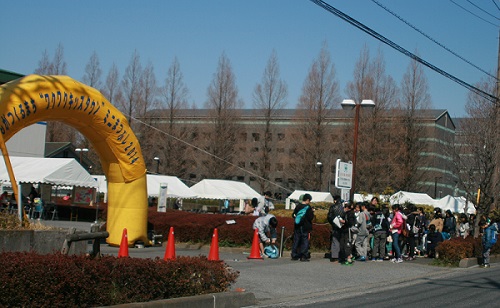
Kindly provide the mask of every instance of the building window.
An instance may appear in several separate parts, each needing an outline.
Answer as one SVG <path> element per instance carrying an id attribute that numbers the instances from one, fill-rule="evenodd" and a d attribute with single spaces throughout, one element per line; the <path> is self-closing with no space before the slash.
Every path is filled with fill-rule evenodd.
<path id="1" fill-rule="evenodd" d="M 285 138 L 285 134 L 283 133 L 278 133 L 278 139 L 279 141 L 283 141 Z"/>
<path id="2" fill-rule="evenodd" d="M 251 161 L 250 166 L 255 172 L 258 168 L 258 164 L 254 162 L 252 162 Z"/>
<path id="3" fill-rule="evenodd" d="M 267 136 L 267 141 L 272 141 L 272 133 L 269 133 L 265 136 Z"/>
<path id="4" fill-rule="evenodd" d="M 276 171 L 283 171 L 284 165 L 283 167 L 283 163 L 277 163 L 276 166 Z"/>
<path id="5" fill-rule="evenodd" d="M 259 141 L 260 139 L 260 134 L 258 133 L 252 133 L 252 137 L 253 141 Z"/>
<path id="6" fill-rule="evenodd" d="M 237 181 L 244 182 L 244 176 L 238 176 L 237 179 Z"/>
<path id="7" fill-rule="evenodd" d="M 282 182 L 282 178 L 275 178 L 275 182 L 280 183 Z"/>

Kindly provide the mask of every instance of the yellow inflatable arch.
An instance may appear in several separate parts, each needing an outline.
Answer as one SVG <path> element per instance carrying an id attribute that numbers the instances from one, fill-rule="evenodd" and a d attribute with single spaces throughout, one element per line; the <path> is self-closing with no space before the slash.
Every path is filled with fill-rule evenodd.
<path id="1" fill-rule="evenodd" d="M 122 113 L 109 103 L 100 92 L 67 76 L 52 76 L 30 75 L 5 84 L 0 87 L 0 131 L 6 141 L 23 128 L 40 121 L 57 121 L 62 122 L 73 127 L 83 134 L 91 143 L 98 154 L 108 182 L 108 206 L 107 229 L 109 235 L 107 242 L 112 245 L 120 245 L 123 229 L 127 227 L 128 239 L 128 244 L 132 245 L 139 240 L 147 242 L 147 194 L 146 169 L 139 143 Z"/>

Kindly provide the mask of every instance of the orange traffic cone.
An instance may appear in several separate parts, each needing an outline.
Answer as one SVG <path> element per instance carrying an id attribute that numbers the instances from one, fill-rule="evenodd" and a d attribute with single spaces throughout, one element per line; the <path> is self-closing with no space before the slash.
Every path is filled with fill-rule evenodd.
<path id="1" fill-rule="evenodd" d="M 125 227 L 123 230 L 121 242 L 118 254 L 118 258 L 125 257 L 129 257 L 128 243 L 128 239 L 127 230 Z"/>
<path id="2" fill-rule="evenodd" d="M 170 227 L 168 238 L 167 245 L 164 257 L 164 260 L 175 260 L 176 258 L 175 247 L 174 232 L 174 228 L 172 227 Z"/>
<path id="3" fill-rule="evenodd" d="M 260 241 L 258 233 L 258 229 L 255 229 L 254 231 L 254 235 L 251 250 L 250 256 L 249 254 L 248 259 L 263 259 L 261 256 L 259 247 L 259 243 Z"/>
<path id="4" fill-rule="evenodd" d="M 208 255 L 208 260 L 213 261 L 219 261 L 219 255 L 218 236 L 218 231 L 216 227 L 214 230 L 214 231 L 210 248 L 209 257 Z"/>

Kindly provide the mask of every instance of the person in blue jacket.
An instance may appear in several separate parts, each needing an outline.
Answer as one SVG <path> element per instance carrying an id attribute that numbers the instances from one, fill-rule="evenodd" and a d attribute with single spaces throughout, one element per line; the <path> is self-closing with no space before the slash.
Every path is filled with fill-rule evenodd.
<path id="1" fill-rule="evenodd" d="M 480 221 L 480 224 L 479 224 L 483 231 L 482 242 L 483 249 L 482 250 L 483 261 L 480 267 L 485 268 L 490 268 L 490 251 L 493 246 L 496 242 L 498 230 L 498 226 L 496 222 L 491 223 L 490 219 L 485 219 Z"/>

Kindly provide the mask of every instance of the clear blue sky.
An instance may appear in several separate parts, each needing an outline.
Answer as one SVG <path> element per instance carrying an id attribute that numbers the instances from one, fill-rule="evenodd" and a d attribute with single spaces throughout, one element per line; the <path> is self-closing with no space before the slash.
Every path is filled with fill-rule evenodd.
<path id="1" fill-rule="evenodd" d="M 273 49 L 277 52 L 282 77 L 289 86 L 288 107 L 295 108 L 311 63 L 318 56 L 322 43 L 326 41 L 335 64 L 342 97 L 346 98 L 344 91 L 347 81 L 352 80 L 354 66 L 364 45 L 368 46 L 373 58 L 380 47 L 385 58 L 387 71 L 399 85 L 410 59 L 307 0 L 254 0 L 250 1 L 222 0 L 162 0 L 140 1 L 115 0 L 57 1 L 34 1 L 16 0 L 3 3 L 0 24 L 3 31 L 0 52 L 0 68 L 24 74 L 33 73 L 45 49 L 51 58 L 59 42 L 64 48 L 64 58 L 67 63 L 69 76 L 81 80 L 91 54 L 96 51 L 100 60 L 104 79 L 114 61 L 122 75 L 134 51 L 138 50 L 143 67 L 150 61 L 153 65 L 158 83 L 163 84 L 168 68 L 176 56 L 179 60 L 185 83 L 190 90 L 189 102 L 202 107 L 220 56 L 224 52 L 231 62 L 240 96 L 246 107 L 252 107 L 252 93 L 256 83 L 260 82 L 267 61 Z M 439 42 L 481 68 L 496 75 L 500 11 L 492 1 L 470 1 L 496 17 L 489 16 L 464 0 L 423 0 L 419 1 L 377 0 L 384 5 Z M 484 74 L 440 48 L 369 0 L 327 0 L 326 2 L 412 52 L 416 50 L 423 59 L 470 84 L 480 81 Z M 448 109 L 452 116 L 464 116 L 468 90 L 425 67 L 434 108 Z M 460 5 L 482 18 L 476 17 L 455 4 Z"/>

